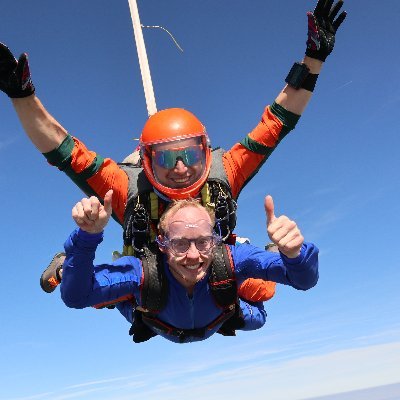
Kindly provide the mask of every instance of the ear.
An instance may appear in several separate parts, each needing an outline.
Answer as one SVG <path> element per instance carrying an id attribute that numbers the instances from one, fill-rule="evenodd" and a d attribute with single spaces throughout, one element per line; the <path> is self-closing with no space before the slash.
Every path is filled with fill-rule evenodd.
<path id="1" fill-rule="evenodd" d="M 167 251 L 166 246 L 164 244 L 164 237 L 162 235 L 158 235 L 156 241 L 158 245 L 159 250 L 163 253 L 166 253 Z"/>

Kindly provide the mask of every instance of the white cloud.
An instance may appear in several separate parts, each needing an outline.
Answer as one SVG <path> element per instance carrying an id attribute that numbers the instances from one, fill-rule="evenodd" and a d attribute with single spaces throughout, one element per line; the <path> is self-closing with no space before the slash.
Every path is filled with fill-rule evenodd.
<path id="1" fill-rule="evenodd" d="M 274 351 L 246 352 L 246 346 L 235 350 L 235 346 L 230 347 L 231 357 L 222 359 L 220 354 L 210 351 L 209 362 L 204 362 L 204 358 L 198 357 L 189 358 L 184 362 L 178 362 L 172 366 L 159 360 L 151 370 L 138 367 L 138 373 L 128 376 L 88 382 L 63 388 L 59 392 L 28 397 L 18 400 L 43 399 L 61 400 L 72 398 L 125 400 L 137 397 L 149 400 L 163 398 L 164 400 L 186 398 L 193 400 L 222 397 L 232 400 L 254 397 L 278 400 L 296 400 L 395 383 L 399 381 L 398 361 L 400 357 L 400 342 L 328 352 L 312 356 L 306 355 L 290 359 L 290 354 L 282 353 L 280 357 L 274 357 Z M 202 346 L 197 346 L 197 352 L 200 348 L 207 349 Z"/>

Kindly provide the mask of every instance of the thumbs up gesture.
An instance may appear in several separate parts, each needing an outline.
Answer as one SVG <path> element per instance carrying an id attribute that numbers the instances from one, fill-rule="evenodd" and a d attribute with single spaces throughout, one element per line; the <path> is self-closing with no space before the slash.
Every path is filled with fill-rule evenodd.
<path id="1" fill-rule="evenodd" d="M 72 212 L 72 216 L 79 228 L 89 233 L 99 233 L 103 231 L 109 220 L 112 213 L 112 199 L 113 191 L 109 189 L 104 198 L 104 205 L 102 205 L 97 197 L 93 196 L 89 198 L 84 198 L 73 207 Z"/>
<path id="2" fill-rule="evenodd" d="M 267 218 L 267 230 L 270 240 L 278 246 L 280 252 L 289 258 L 294 258 L 299 255 L 304 239 L 296 223 L 283 215 L 276 218 L 274 211 L 274 205 L 273 198 L 269 195 L 265 197 L 264 205 Z"/>

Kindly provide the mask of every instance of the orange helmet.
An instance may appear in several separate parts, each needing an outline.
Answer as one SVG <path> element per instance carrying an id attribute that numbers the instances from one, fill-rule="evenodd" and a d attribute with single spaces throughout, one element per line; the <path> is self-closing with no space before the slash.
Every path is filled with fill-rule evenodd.
<path id="1" fill-rule="evenodd" d="M 199 192 L 206 181 L 210 170 L 211 160 L 211 150 L 208 137 L 205 128 L 198 118 L 190 112 L 180 108 L 172 108 L 160 111 L 150 117 L 144 127 L 140 139 L 140 145 L 142 162 L 145 174 L 152 185 L 161 193 L 172 199 L 182 199 L 190 197 L 195 197 Z M 171 188 L 160 183 L 157 179 L 154 173 L 152 161 L 152 147 L 157 144 L 170 143 L 173 148 L 175 143 L 179 147 L 180 141 L 191 138 L 198 138 L 204 155 L 202 161 L 202 172 L 198 179 L 188 187 L 180 188 Z"/>

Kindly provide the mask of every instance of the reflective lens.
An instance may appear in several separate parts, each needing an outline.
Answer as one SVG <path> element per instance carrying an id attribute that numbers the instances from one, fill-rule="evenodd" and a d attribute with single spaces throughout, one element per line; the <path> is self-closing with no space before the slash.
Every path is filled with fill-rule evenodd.
<path id="1" fill-rule="evenodd" d="M 183 238 L 175 239 L 168 239 L 166 243 L 165 243 L 174 253 L 179 254 L 186 254 L 188 251 L 192 242 L 194 243 L 197 249 L 201 253 L 207 253 L 213 248 L 214 244 L 214 236 L 205 236 L 200 238 L 192 239 Z"/>
<path id="2" fill-rule="evenodd" d="M 174 168 L 179 158 L 187 167 L 192 166 L 202 161 L 203 155 L 203 147 L 204 146 L 200 145 L 193 146 L 184 148 L 159 150 L 153 149 L 152 152 L 152 159 L 153 163 L 161 167 L 166 169 L 170 169 Z"/>

